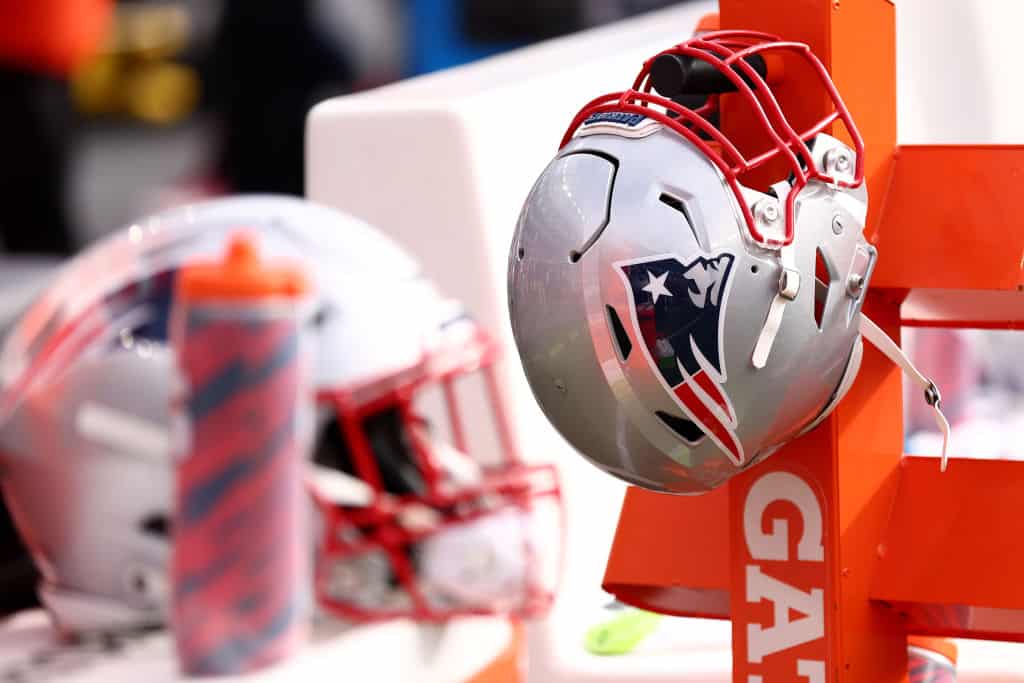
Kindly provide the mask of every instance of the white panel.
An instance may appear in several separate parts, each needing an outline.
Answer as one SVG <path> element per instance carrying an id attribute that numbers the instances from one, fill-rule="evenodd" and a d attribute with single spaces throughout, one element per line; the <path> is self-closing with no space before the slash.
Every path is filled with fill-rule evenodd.
<path id="1" fill-rule="evenodd" d="M 896 0 L 899 116 L 898 137 L 901 143 L 985 143 L 1018 144 L 1024 142 L 1024 90 L 1020 86 L 1020 28 L 1024 23 L 1024 3 L 1019 0 Z"/>

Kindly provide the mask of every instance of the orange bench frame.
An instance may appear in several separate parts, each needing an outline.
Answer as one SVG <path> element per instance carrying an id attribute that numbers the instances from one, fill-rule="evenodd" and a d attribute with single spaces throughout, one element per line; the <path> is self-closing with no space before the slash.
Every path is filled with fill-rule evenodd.
<path id="1" fill-rule="evenodd" d="M 604 587 L 624 602 L 670 614 L 733 619 L 733 680 L 737 683 L 774 683 L 778 681 L 899 683 L 907 679 L 907 633 L 1024 641 L 1024 519 L 1015 505 L 1024 495 L 1024 463 L 953 459 L 943 475 L 936 459 L 903 457 L 901 377 L 897 368 L 868 346 L 859 378 L 847 398 L 823 425 L 717 491 L 698 497 L 670 497 L 633 488 L 627 493 L 606 573 Z M 902 324 L 969 326 L 981 319 L 988 328 L 1019 328 L 1024 322 L 1024 230 L 1018 193 L 1007 185 L 1024 174 L 1024 148 L 1013 146 L 897 146 L 895 11 L 891 0 L 720 0 L 720 27 L 764 31 L 809 44 L 831 72 L 866 141 L 870 207 L 865 234 L 878 247 L 880 256 L 865 311 L 897 340 Z M 825 97 L 809 97 L 801 75 L 787 73 L 776 89 L 779 100 L 796 124 L 818 120 L 827 113 Z M 947 290 L 958 305 L 930 312 L 928 321 L 901 320 L 901 304 L 912 290 Z M 744 143 L 746 113 L 724 96 L 721 122 L 730 135 Z M 993 300 L 1001 303 L 997 313 L 982 315 Z"/>

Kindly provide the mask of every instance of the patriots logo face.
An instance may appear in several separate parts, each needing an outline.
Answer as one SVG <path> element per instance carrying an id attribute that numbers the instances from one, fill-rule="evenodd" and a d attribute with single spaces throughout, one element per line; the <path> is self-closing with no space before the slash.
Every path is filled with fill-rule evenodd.
<path id="1" fill-rule="evenodd" d="M 731 402 L 722 387 L 727 377 L 722 351 L 723 322 L 735 256 L 727 251 L 712 255 L 701 255 L 686 263 L 672 253 L 614 263 L 628 291 L 635 338 L 640 339 L 648 362 L 689 421 L 658 412 L 664 423 L 692 446 L 709 437 L 738 467 L 745 462 L 745 453 L 736 433 L 737 421 Z"/>

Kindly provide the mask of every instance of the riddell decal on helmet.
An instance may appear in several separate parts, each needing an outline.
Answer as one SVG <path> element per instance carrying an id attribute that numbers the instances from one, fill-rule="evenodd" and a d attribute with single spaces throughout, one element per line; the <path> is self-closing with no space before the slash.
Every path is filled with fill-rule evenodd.
<path id="1" fill-rule="evenodd" d="M 579 137 L 594 134 L 612 134 L 632 138 L 643 138 L 657 130 L 662 126 L 658 122 L 641 114 L 622 112 L 600 112 L 589 116 L 583 123 L 578 133 Z"/>
<path id="2" fill-rule="evenodd" d="M 736 433 L 737 419 L 731 402 L 721 387 L 728 378 L 723 357 L 723 314 L 727 304 L 735 255 L 726 251 L 711 255 L 701 255 L 687 262 L 672 253 L 614 263 L 630 295 L 630 314 L 636 335 L 641 339 L 645 357 L 677 405 L 692 422 L 693 429 L 675 430 L 682 437 L 682 432 L 689 431 L 697 438 L 683 440 L 693 446 L 707 436 L 739 467 L 745 462 L 744 449 Z"/>

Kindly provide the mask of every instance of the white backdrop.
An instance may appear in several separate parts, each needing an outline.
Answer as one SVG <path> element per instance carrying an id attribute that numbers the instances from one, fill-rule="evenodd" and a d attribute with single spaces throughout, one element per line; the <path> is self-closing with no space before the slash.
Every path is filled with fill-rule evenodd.
<path id="1" fill-rule="evenodd" d="M 899 142 L 909 144 L 942 143 L 983 143 L 1024 144 L 1024 92 L 1021 88 L 1020 28 L 1024 23 L 1024 3 L 1019 0 L 896 0 L 898 70 Z"/>

